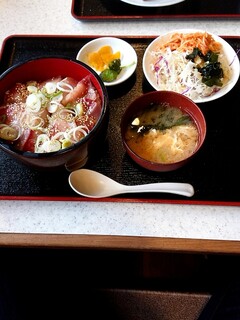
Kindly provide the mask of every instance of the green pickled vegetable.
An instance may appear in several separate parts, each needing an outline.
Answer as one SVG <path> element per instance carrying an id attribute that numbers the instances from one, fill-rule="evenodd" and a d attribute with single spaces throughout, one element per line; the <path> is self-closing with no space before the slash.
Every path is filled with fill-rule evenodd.
<path id="1" fill-rule="evenodd" d="M 101 79 L 105 82 L 111 82 L 115 80 L 121 71 L 122 69 L 121 64 L 121 60 L 119 59 L 114 59 L 114 60 L 110 62 L 107 69 L 103 70 L 100 74 Z"/>
<path id="2" fill-rule="evenodd" d="M 100 76 L 103 81 L 106 82 L 110 82 L 114 81 L 117 77 L 119 73 L 117 71 L 109 69 L 105 69 L 105 70 L 101 72 Z"/>
<path id="3" fill-rule="evenodd" d="M 103 70 L 100 74 L 101 79 L 105 82 L 111 82 L 115 80 L 117 80 L 116 79 L 124 67 L 125 68 L 132 66 L 135 62 L 133 62 L 130 64 L 126 66 L 121 66 L 121 60 L 119 59 L 113 59 L 109 64 L 107 69 Z"/>

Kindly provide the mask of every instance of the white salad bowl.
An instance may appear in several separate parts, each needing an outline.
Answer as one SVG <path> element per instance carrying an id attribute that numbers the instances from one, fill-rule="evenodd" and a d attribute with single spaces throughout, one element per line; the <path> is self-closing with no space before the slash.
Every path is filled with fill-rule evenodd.
<path id="1" fill-rule="evenodd" d="M 92 68 L 100 75 L 101 71 L 95 69 L 90 63 L 88 57 L 90 53 L 95 53 L 99 51 L 102 47 L 107 46 L 111 47 L 113 53 L 120 52 L 121 67 L 122 69 L 115 80 L 108 82 L 104 81 L 105 86 L 113 86 L 121 83 L 128 79 L 135 71 L 137 66 L 137 55 L 135 49 L 126 41 L 122 39 L 115 37 L 100 37 L 86 43 L 79 51 L 76 57 L 76 59 L 83 62 Z"/>
<path id="2" fill-rule="evenodd" d="M 160 36 L 153 40 L 145 50 L 143 58 L 143 71 L 147 80 L 155 90 L 171 90 L 181 94 L 183 94 L 190 98 L 196 103 L 203 103 L 217 99 L 228 93 L 235 85 L 239 79 L 240 71 L 240 64 L 237 54 L 230 44 L 221 37 L 206 31 L 195 29 L 179 29 Z M 218 42 L 221 46 L 220 52 L 218 52 L 218 60 L 224 72 L 223 82 L 223 86 L 215 86 L 210 87 L 202 83 L 202 77 L 197 79 L 194 75 L 193 70 L 197 70 L 197 65 L 195 62 L 190 69 L 189 64 L 184 65 L 184 68 L 180 68 L 181 62 L 179 61 L 190 61 L 185 59 L 186 55 L 192 52 L 183 50 L 180 57 L 178 51 L 176 56 L 172 54 L 174 50 L 169 48 L 168 44 L 174 34 L 179 34 L 183 35 L 195 33 L 206 33 L 212 37 L 213 41 Z M 165 45 L 166 47 L 159 52 L 159 46 Z M 167 46 L 169 51 L 167 52 Z"/>

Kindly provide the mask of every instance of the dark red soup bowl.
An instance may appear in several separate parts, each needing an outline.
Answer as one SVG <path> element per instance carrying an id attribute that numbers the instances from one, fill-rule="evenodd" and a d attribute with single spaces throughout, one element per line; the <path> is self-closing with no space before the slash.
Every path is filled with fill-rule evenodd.
<path id="1" fill-rule="evenodd" d="M 169 91 L 155 91 L 141 95 L 137 98 L 128 106 L 123 115 L 121 121 L 121 133 L 123 144 L 128 155 L 140 166 L 146 169 L 159 172 L 163 172 L 176 170 L 184 165 L 195 156 L 203 144 L 206 136 L 206 122 L 203 114 L 199 107 L 191 100 L 185 96 L 175 92 Z"/>
<path id="2" fill-rule="evenodd" d="M 98 75 L 92 69 L 82 62 L 64 57 L 39 57 L 13 66 L 0 75 L 0 149 L 26 165 L 41 169 L 54 169 L 64 167 L 70 171 L 80 168 L 95 157 L 99 156 L 99 150 L 101 143 L 105 141 L 108 124 L 108 97 L 106 88 Z"/>

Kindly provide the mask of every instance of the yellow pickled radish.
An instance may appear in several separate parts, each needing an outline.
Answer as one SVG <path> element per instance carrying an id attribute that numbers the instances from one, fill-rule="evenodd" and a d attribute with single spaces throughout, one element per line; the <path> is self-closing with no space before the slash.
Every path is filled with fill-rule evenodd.
<path id="1" fill-rule="evenodd" d="M 96 70 L 101 72 L 107 68 L 110 62 L 116 59 L 120 59 L 121 55 L 120 51 L 118 51 L 114 53 L 112 47 L 108 45 L 104 46 L 102 46 L 98 51 L 89 53 L 88 56 L 88 62 L 92 68 L 93 67 Z"/>

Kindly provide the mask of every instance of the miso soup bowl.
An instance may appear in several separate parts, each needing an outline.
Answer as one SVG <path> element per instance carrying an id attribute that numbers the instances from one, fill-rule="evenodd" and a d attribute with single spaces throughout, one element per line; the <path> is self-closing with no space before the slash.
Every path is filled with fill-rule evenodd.
<path id="1" fill-rule="evenodd" d="M 203 144 L 206 136 L 206 123 L 205 118 L 202 112 L 198 106 L 190 99 L 183 95 L 172 91 L 154 91 L 142 95 L 136 98 L 126 109 L 122 117 L 121 122 L 121 134 L 123 145 L 129 157 L 136 163 L 141 167 L 152 171 L 161 172 L 173 171 L 187 164 L 192 158 L 196 156 Z M 147 110 L 151 104 L 157 105 L 160 104 L 166 104 L 172 107 L 177 107 L 184 113 L 188 114 L 191 120 L 195 123 L 198 133 L 198 137 L 196 145 L 194 150 L 188 157 L 176 162 L 156 162 L 145 159 L 138 154 L 132 150 L 128 143 L 128 139 L 126 137 L 126 132 L 129 125 L 133 123 L 139 113 Z"/>
<path id="2" fill-rule="evenodd" d="M 61 76 L 64 77 L 71 77 L 78 81 L 88 76 L 98 92 L 101 99 L 101 110 L 99 110 L 98 120 L 92 130 L 83 138 L 78 142 L 66 148 L 53 152 L 39 153 L 24 151 L 20 151 L 15 148 L 13 144 L 6 142 L 6 140 L 0 139 L 0 149 L 19 161 L 31 167 L 45 170 L 52 169 L 65 168 L 69 171 L 77 169 L 85 165 L 88 161 L 95 160 L 99 155 L 99 150 L 101 143 L 105 140 L 108 124 L 108 97 L 106 89 L 101 79 L 92 69 L 82 62 L 64 57 L 40 57 L 23 62 L 13 66 L 8 69 L 0 75 L 0 105 L 2 105 L 5 92 L 14 86 L 17 82 L 24 83 L 31 80 L 44 81 L 53 77 Z"/>

